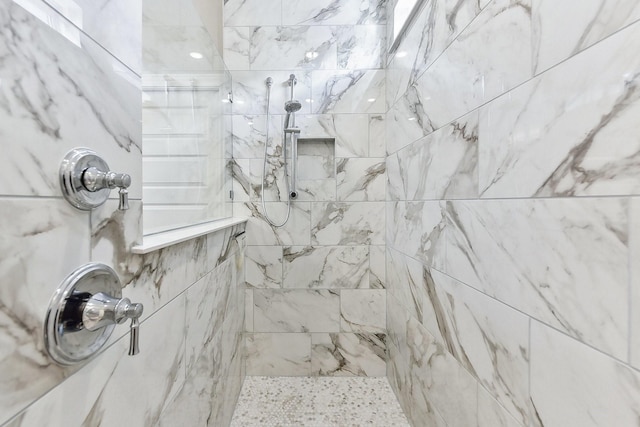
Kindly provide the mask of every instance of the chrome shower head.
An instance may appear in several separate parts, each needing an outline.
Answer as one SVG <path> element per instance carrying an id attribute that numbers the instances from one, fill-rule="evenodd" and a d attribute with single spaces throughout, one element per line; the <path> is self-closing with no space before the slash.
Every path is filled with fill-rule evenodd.
<path id="1" fill-rule="evenodd" d="M 287 113 L 291 113 L 296 112 L 300 110 L 302 106 L 300 102 L 297 100 L 291 100 L 285 102 L 285 110 Z"/>

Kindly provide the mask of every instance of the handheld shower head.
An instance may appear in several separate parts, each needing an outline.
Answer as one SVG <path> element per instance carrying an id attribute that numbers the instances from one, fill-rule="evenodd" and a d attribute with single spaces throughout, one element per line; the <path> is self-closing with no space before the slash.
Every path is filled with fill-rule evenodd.
<path id="1" fill-rule="evenodd" d="M 296 112 L 300 110 L 302 106 L 300 102 L 300 101 L 291 99 L 293 100 L 286 101 L 285 104 L 285 110 L 287 113 L 291 113 Z"/>

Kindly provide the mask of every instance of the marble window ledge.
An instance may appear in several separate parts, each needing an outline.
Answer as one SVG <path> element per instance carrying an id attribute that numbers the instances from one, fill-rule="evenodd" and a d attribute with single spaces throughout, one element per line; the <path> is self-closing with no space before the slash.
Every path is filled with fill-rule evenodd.
<path id="1" fill-rule="evenodd" d="M 205 235 L 226 229 L 245 222 L 249 219 L 245 217 L 232 217 L 213 221 L 205 223 L 167 231 L 145 236 L 144 235 L 142 244 L 132 247 L 132 253 L 137 254 L 145 254 L 196 238 Z"/>

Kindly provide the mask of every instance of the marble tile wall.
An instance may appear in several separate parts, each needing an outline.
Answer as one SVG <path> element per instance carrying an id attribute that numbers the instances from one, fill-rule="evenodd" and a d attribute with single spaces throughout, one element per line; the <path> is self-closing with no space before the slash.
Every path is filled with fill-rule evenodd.
<path id="1" fill-rule="evenodd" d="M 638 186 L 640 175 L 640 63 L 635 53 L 640 47 L 640 9 L 637 1 L 575 0 L 560 3 L 543 0 L 476 0 L 468 1 L 427 1 L 413 27 L 386 68 L 386 147 L 387 153 L 386 260 L 388 377 L 412 425 L 457 426 L 636 426 L 640 409 L 639 271 Z"/>
<path id="2" fill-rule="evenodd" d="M 139 1 L 73 2 L 18 0 L 0 4 L 0 133 L 2 140 L 0 199 L 0 344 L 0 426 L 136 425 L 176 425 L 175 419 L 193 418 L 195 424 L 223 425 L 229 422 L 244 374 L 242 332 L 244 320 L 244 239 L 234 237 L 245 229 L 242 225 L 144 255 L 131 255 L 131 248 L 142 240 L 140 35 L 141 5 Z M 123 295 L 144 305 L 140 334 L 140 355 L 127 357 L 128 327 L 117 327 L 103 353 L 82 366 L 60 367 L 48 358 L 43 342 L 43 325 L 50 298 L 64 278 L 79 266 L 92 261 L 105 263 L 117 270 L 123 284 Z M 91 213 L 74 209 L 61 197 L 57 173 L 63 154 L 76 146 L 88 146 L 103 155 L 113 169 L 129 173 L 133 177 L 129 211 L 118 211 L 116 195 Z"/>
<path id="3" fill-rule="evenodd" d="M 247 226 L 247 375 L 340 375 L 385 376 L 385 241 L 386 155 L 384 138 L 386 102 L 385 77 L 386 0 L 350 1 L 346 0 L 292 1 L 275 0 L 267 2 L 231 0 L 225 2 L 224 58 L 233 76 L 234 102 L 232 106 L 234 174 L 234 215 L 250 216 Z M 304 105 L 295 118 L 303 138 L 332 138 L 336 141 L 325 145 L 305 142 L 299 148 L 299 199 L 293 203 L 289 222 L 282 228 L 271 227 L 265 220 L 261 201 L 264 145 L 268 138 L 268 161 L 264 191 L 268 216 L 279 223 L 287 213 L 283 160 L 283 141 L 284 103 L 290 95 L 286 81 L 293 72 L 298 78 L 294 96 Z M 274 78 L 267 125 L 267 93 L 265 83 L 267 77 Z"/>

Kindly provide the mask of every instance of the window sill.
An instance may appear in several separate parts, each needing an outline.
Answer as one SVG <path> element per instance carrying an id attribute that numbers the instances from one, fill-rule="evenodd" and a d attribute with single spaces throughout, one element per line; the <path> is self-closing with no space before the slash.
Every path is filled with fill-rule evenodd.
<path id="1" fill-rule="evenodd" d="M 228 218 L 168 231 L 146 236 L 143 237 L 143 243 L 132 248 L 132 253 L 137 254 L 145 254 L 212 233 L 226 229 L 246 222 L 248 218 L 238 217 L 240 218 Z"/>

